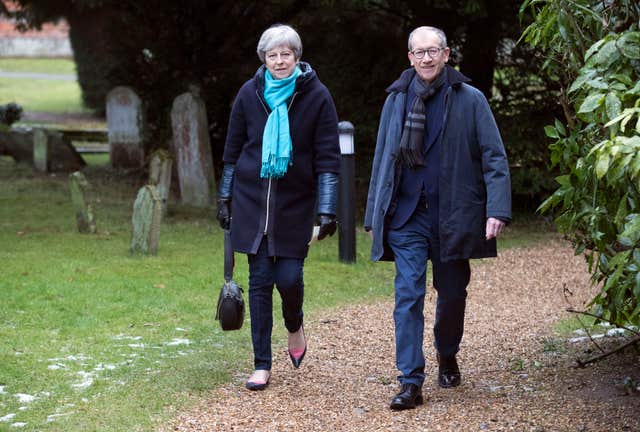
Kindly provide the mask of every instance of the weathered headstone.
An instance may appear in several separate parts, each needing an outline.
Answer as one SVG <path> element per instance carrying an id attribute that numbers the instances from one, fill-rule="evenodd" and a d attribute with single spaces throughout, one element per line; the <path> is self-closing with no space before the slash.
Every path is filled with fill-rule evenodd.
<path id="1" fill-rule="evenodd" d="M 139 168 L 144 162 L 144 151 L 142 141 L 142 115 L 140 99 L 130 87 L 118 86 L 109 92 L 106 99 L 106 112 L 108 132 L 108 137 L 110 148 L 110 158 L 112 166 L 116 168 Z"/>
<path id="2" fill-rule="evenodd" d="M 61 133 L 55 130 L 41 129 L 46 134 L 48 169 L 50 171 L 75 171 L 86 165 L 84 161 L 68 139 Z M 0 148 L 3 154 L 11 156 L 16 162 L 34 164 L 34 129 L 26 127 L 14 127 L 7 131 L 0 131 Z"/>
<path id="3" fill-rule="evenodd" d="M 48 137 L 45 131 L 41 129 L 35 129 L 33 135 L 33 158 L 34 166 L 37 171 L 43 172 L 47 172 L 49 168 L 50 155 L 49 148 Z"/>
<path id="4" fill-rule="evenodd" d="M 130 251 L 133 253 L 139 252 L 145 254 L 157 254 L 159 243 L 161 216 L 162 212 L 160 198 L 154 185 L 146 185 L 139 189 L 133 208 L 132 223 L 133 230 Z"/>
<path id="5" fill-rule="evenodd" d="M 199 207 L 209 207 L 213 205 L 215 186 L 215 177 L 208 131 L 206 112 L 204 103 L 196 93 L 190 92 L 178 96 L 173 103 L 171 114 L 173 137 L 173 151 L 175 155 L 179 186 L 182 203 Z"/>
<path id="6" fill-rule="evenodd" d="M 92 204 L 87 196 L 90 186 L 84 175 L 78 171 L 70 174 L 70 185 L 72 200 L 75 212 L 78 231 L 81 233 L 96 233 L 96 223 Z"/>
<path id="7" fill-rule="evenodd" d="M 156 189 L 161 202 L 162 212 L 163 218 L 167 213 L 167 204 L 170 191 L 172 167 L 172 160 L 168 152 L 162 150 L 158 150 L 153 153 L 150 161 L 149 170 L 149 179 L 148 183 L 156 186 Z"/>

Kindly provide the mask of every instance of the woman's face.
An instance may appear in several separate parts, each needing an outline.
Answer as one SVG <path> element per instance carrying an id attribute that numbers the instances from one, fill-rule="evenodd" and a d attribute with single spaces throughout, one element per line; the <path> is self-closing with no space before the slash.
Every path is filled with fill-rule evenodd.
<path id="1" fill-rule="evenodd" d="M 293 51 L 289 48 L 285 46 L 279 46 L 265 52 L 265 66 L 271 74 L 274 79 L 282 79 L 291 76 L 297 64 L 297 60 Z"/>

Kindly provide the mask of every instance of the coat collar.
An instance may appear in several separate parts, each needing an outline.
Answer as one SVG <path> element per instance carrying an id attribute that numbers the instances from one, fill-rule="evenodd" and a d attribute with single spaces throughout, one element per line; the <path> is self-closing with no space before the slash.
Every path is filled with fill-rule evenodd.
<path id="1" fill-rule="evenodd" d="M 416 73 L 414 68 L 408 68 L 401 73 L 400 77 L 389 86 L 386 90 L 387 93 L 398 92 L 406 93 L 411 82 Z M 471 80 L 460 72 L 446 64 L 444 71 L 447 75 L 447 80 L 451 86 L 455 88 L 459 87 L 463 83 L 469 83 Z"/>

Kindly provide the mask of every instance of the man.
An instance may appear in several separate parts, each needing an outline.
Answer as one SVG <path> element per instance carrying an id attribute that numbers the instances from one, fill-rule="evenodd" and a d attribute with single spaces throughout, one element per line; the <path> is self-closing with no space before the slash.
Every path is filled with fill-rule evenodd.
<path id="1" fill-rule="evenodd" d="M 408 56 L 411 66 L 387 89 L 388 95 L 381 115 L 365 216 L 365 228 L 373 238 L 371 260 L 394 260 L 396 268 L 394 317 L 396 345 L 396 364 L 399 371 L 400 392 L 391 400 L 390 408 L 396 410 L 409 409 L 423 403 L 422 390 L 425 362 L 423 351 L 424 305 L 427 260 L 431 260 L 433 268 L 433 283 L 437 296 L 434 331 L 436 355 L 439 364 L 438 381 L 441 388 L 460 386 L 461 377 L 456 358 L 463 332 L 465 305 L 470 274 L 469 258 L 496 257 L 496 238 L 511 218 L 510 176 L 505 151 L 493 116 L 483 93 L 468 84 L 469 79 L 446 64 L 450 54 L 444 31 L 433 27 L 419 27 L 409 35 Z"/>

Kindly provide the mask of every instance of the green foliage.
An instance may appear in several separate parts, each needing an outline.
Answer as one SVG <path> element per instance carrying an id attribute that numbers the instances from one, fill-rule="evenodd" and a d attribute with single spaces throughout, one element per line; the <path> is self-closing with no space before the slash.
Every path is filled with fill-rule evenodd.
<path id="1" fill-rule="evenodd" d="M 564 108 L 566 124 L 558 120 L 545 128 L 545 134 L 556 142 L 550 145 L 552 165 L 559 168 L 563 174 L 555 178 L 560 187 L 538 209 L 543 212 L 555 210 L 557 226 L 575 245 L 576 253 L 584 253 L 589 264 L 593 282 L 599 284 L 601 290 L 591 303 L 603 319 L 619 324 L 640 322 L 640 33 L 638 28 L 640 6 L 632 0 L 621 0 L 608 3 L 585 0 L 527 0 L 521 10 L 531 10 L 536 19 L 524 32 L 522 38 L 531 45 L 542 49 L 547 57 L 545 65 L 547 73 L 556 76 L 563 85 L 560 102 Z"/>

